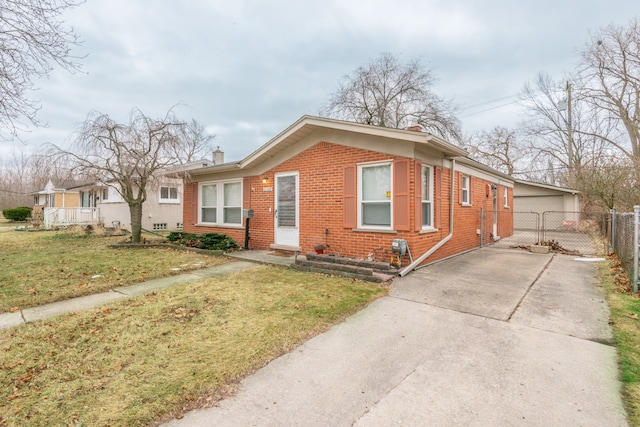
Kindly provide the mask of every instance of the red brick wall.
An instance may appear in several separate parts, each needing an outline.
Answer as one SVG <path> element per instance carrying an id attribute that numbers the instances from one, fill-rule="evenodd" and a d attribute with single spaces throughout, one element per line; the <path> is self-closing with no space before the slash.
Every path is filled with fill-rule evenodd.
<path id="1" fill-rule="evenodd" d="M 269 178 L 269 182 L 263 185 L 261 176 L 251 177 L 251 189 L 250 208 L 255 212 L 250 224 L 250 249 L 267 249 L 274 241 L 274 191 L 263 191 L 265 187 L 274 187 L 274 174 L 281 172 L 299 172 L 299 193 L 300 243 L 303 253 L 312 252 L 316 244 L 328 244 L 328 253 L 364 258 L 371 256 L 377 259 L 389 261 L 392 239 L 406 239 L 414 260 L 441 240 L 449 233 L 450 170 L 442 168 L 440 213 L 442 226 L 435 232 L 417 233 L 414 215 L 416 199 L 411 194 L 409 210 L 411 214 L 409 231 L 394 233 L 354 231 L 343 226 L 343 199 L 344 169 L 358 163 L 402 159 L 398 157 L 376 152 L 322 142 L 314 146 L 265 173 Z M 459 202 L 459 181 L 456 177 L 454 223 L 455 227 L 453 239 L 430 257 L 429 262 L 480 246 L 480 237 L 476 232 L 480 227 L 480 208 L 484 207 L 491 215 L 492 199 L 485 194 L 486 181 L 473 177 L 472 206 L 462 206 Z M 197 195 L 197 183 L 185 184 L 184 195 L 184 230 L 193 233 L 220 232 L 232 236 L 241 247 L 244 243 L 244 229 L 195 226 L 193 211 L 193 197 Z M 409 175 L 410 183 L 415 183 L 415 160 L 410 160 Z M 500 222 L 502 236 L 508 235 L 507 228 L 512 227 L 512 217 L 510 224 Z M 503 209 L 502 195 L 500 186 L 498 206 Z M 407 264 L 410 259 L 406 256 L 402 264 Z M 490 230 L 486 230 L 486 242 Z"/>

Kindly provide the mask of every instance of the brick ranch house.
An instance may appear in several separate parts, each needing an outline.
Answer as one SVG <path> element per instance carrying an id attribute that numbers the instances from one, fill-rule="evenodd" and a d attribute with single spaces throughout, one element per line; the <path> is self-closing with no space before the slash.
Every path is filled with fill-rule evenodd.
<path id="1" fill-rule="evenodd" d="M 250 238 L 247 245 L 251 249 L 310 252 L 324 244 L 327 253 L 366 259 L 397 257 L 391 249 L 400 247 L 396 239 L 405 240 L 407 249 L 401 260 L 403 275 L 420 265 L 473 249 L 494 238 L 510 236 L 513 231 L 513 178 L 469 159 L 466 151 L 418 128 L 401 130 L 308 116 L 303 116 L 288 128 L 241 161 L 228 163 L 218 161 L 215 165 L 188 170 L 184 184 L 183 231 L 197 233 L 217 232 L 231 235 L 241 247 L 245 241 L 246 209 L 254 212 L 249 222 Z M 487 227 L 481 224 L 481 212 L 485 214 Z"/>

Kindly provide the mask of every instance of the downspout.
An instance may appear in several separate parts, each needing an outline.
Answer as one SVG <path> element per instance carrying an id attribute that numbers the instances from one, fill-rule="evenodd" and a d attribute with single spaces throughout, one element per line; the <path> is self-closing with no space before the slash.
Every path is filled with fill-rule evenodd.
<path id="1" fill-rule="evenodd" d="M 403 277 L 412 271 L 426 259 L 434 253 L 445 244 L 453 237 L 454 206 L 455 186 L 455 158 L 451 158 L 451 185 L 449 221 L 449 233 L 446 237 L 433 247 L 412 262 L 398 273 L 400 277 Z"/>

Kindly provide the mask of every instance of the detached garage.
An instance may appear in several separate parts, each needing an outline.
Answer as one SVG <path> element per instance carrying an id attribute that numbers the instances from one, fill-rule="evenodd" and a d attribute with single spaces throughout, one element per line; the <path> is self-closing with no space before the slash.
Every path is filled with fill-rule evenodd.
<path id="1" fill-rule="evenodd" d="M 541 219 L 544 212 L 565 212 L 565 215 L 553 215 L 559 222 L 558 226 L 562 225 L 563 217 L 574 219 L 575 213 L 580 212 L 579 192 L 577 190 L 565 188 L 519 180 L 516 180 L 514 184 L 514 212 L 533 212 L 539 214 Z M 518 229 L 527 228 L 524 224 L 518 224 L 518 214 L 514 218 L 514 228 Z"/>

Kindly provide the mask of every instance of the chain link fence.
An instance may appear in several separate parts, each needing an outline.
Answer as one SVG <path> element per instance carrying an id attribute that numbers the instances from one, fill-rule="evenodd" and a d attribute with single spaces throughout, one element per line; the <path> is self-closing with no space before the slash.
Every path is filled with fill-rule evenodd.
<path id="1" fill-rule="evenodd" d="M 639 251 L 640 205 L 634 213 L 600 212 L 591 213 L 564 211 L 547 211 L 542 213 L 530 212 L 497 212 L 495 218 L 493 212 L 481 213 L 481 225 L 480 242 L 481 246 L 492 244 L 496 247 L 509 248 L 523 248 L 538 244 L 549 246 L 558 251 L 578 255 L 601 255 L 602 247 L 599 251 L 594 242 L 594 235 L 602 236 L 606 253 L 616 253 L 633 284 L 634 292 L 638 292 Z M 509 225 L 513 224 L 512 235 Z"/>
<path id="2" fill-rule="evenodd" d="M 529 247 L 531 245 L 542 244 L 550 246 L 557 250 L 578 255 L 592 255 L 596 253 L 591 237 L 591 232 L 597 232 L 598 224 L 597 219 L 580 212 L 558 211 L 548 211 L 543 213 L 531 212 L 499 212 L 498 223 L 503 222 L 506 217 L 511 215 L 513 223 L 513 235 L 504 234 L 500 240 L 493 243 L 496 247 L 515 248 Z M 487 224 L 486 218 L 482 218 L 485 227 L 492 227 L 492 224 Z M 492 243 L 485 240 L 483 244 Z"/>
<path id="3" fill-rule="evenodd" d="M 577 253 L 587 255 L 592 255 L 596 254 L 596 249 L 591 238 L 591 233 L 598 231 L 597 218 L 578 211 L 545 211 L 542 216 L 542 223 L 540 244 L 547 245 L 569 252 Z"/>
<path id="4" fill-rule="evenodd" d="M 632 282 L 634 292 L 638 292 L 638 213 L 618 213 L 613 209 L 601 225 L 601 230 L 607 244 L 609 252 L 615 253 Z"/>

